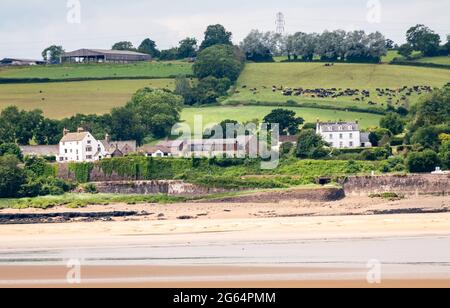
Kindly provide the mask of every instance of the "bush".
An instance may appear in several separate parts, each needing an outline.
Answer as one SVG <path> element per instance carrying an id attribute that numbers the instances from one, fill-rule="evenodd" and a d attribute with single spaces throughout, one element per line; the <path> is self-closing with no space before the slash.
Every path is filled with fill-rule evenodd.
<path id="1" fill-rule="evenodd" d="M 92 194 L 96 194 L 98 192 L 97 189 L 96 185 L 92 183 L 89 183 L 83 186 L 83 188 L 84 192 L 87 193 Z"/>
<path id="2" fill-rule="evenodd" d="M 387 160 L 382 162 L 380 166 L 379 171 L 384 172 L 382 173 L 397 172 L 402 172 L 406 170 L 406 167 L 404 163 L 404 159 L 402 157 L 396 156 L 395 157 L 391 157 Z"/>
<path id="3" fill-rule="evenodd" d="M 9 155 L 15 156 L 15 157 L 21 161 L 22 161 L 23 157 L 21 150 L 16 144 L 12 143 L 2 143 L 4 144 L 0 144 L 0 156 Z"/>
<path id="4" fill-rule="evenodd" d="M 375 149 L 370 149 L 364 150 L 361 154 L 361 158 L 364 160 L 372 161 L 383 160 L 387 159 L 392 153 L 390 149 L 386 148 L 373 148 Z"/>
<path id="5" fill-rule="evenodd" d="M 440 166 L 440 160 L 436 152 L 432 150 L 426 150 L 422 152 L 413 152 L 408 155 L 407 161 L 407 165 L 409 172 L 416 173 L 425 173 L 434 171 L 436 167 Z"/>

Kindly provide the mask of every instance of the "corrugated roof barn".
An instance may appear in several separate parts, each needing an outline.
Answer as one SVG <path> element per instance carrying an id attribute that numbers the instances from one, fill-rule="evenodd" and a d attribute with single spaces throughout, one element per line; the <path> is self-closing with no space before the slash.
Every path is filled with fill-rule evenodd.
<path id="1" fill-rule="evenodd" d="M 61 62 L 65 62 L 82 63 L 89 62 L 106 63 L 110 62 L 119 63 L 123 63 L 143 61 L 148 61 L 152 59 L 151 55 L 130 51 L 108 50 L 96 49 L 82 49 L 74 51 L 65 53 L 61 57 Z"/>

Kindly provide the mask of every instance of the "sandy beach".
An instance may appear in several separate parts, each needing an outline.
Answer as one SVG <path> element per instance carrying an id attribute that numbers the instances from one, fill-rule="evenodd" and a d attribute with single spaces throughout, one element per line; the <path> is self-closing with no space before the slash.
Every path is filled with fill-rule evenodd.
<path id="1" fill-rule="evenodd" d="M 88 207 L 79 211 L 137 210 L 155 214 L 91 222 L 75 221 L 68 223 L 17 225 L 0 225 L 0 287 L 30 286 L 35 287 L 202 287 L 431 287 L 435 286 L 450 287 L 450 213 L 444 211 L 450 205 L 448 197 L 419 197 L 394 201 L 366 198 L 347 198 L 338 202 L 320 203 L 236 204 L 117 205 Z M 81 285 L 71 285 L 66 282 L 67 262 L 79 259 L 82 276 Z M 371 284 L 367 282 L 368 265 L 375 260 L 380 263 L 382 284 Z M 400 213 L 394 214 L 374 215 L 375 211 Z M 56 208 L 48 211 L 71 211 L 68 209 Z M 20 212 L 44 212 L 41 210 L 21 210 Z M 0 213 L 13 212 L 18 210 L 5 210 Z"/>

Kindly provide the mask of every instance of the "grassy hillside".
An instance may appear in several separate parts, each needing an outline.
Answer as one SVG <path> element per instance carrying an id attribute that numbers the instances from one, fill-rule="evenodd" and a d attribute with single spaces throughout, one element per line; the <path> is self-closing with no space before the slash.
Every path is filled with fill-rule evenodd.
<path id="1" fill-rule="evenodd" d="M 199 115 L 203 116 L 203 126 L 218 123 L 223 120 L 230 119 L 242 122 L 249 121 L 255 119 L 261 120 L 276 107 L 250 106 L 241 106 L 237 107 L 218 107 L 196 108 L 187 108 L 182 111 L 182 119 L 193 128 L 195 115 Z M 352 121 L 359 120 L 363 128 L 367 128 L 373 126 L 378 126 L 381 116 L 370 114 L 340 111 L 315 109 L 309 108 L 290 107 L 285 109 L 294 110 L 298 116 L 302 117 L 308 122 L 314 122 L 318 119 L 325 121 L 331 120 L 329 121 L 345 120 Z"/>
<path id="2" fill-rule="evenodd" d="M 290 99 L 300 102 L 315 102 L 328 105 L 368 107 L 370 99 L 379 107 L 387 106 L 387 97 L 377 97 L 376 88 L 388 88 L 393 90 L 405 86 L 414 86 L 418 85 L 425 86 L 441 87 L 450 80 L 450 71 L 439 69 L 386 65 L 356 64 L 343 64 L 339 63 L 327 68 L 323 63 L 263 63 L 261 64 L 248 64 L 238 81 L 237 88 L 237 93 L 227 100 L 227 102 L 233 101 L 244 102 L 252 101 L 275 102 L 285 102 Z M 342 97 L 335 99 L 329 98 L 323 99 L 308 97 L 283 96 L 281 91 L 272 92 L 272 86 L 288 88 L 298 88 L 311 89 L 320 88 L 355 89 L 371 91 L 371 96 L 363 102 L 356 102 L 353 97 Z M 399 100 L 398 105 L 414 103 L 419 95 L 414 94 L 405 101 L 400 101 L 401 95 L 394 99 L 394 104 Z"/>
<path id="3" fill-rule="evenodd" d="M 115 107 L 124 105 L 135 91 L 146 86 L 157 88 L 168 88 L 172 89 L 174 86 L 174 81 L 170 79 L 153 79 L 151 80 L 119 80 L 97 81 L 50 83 L 18 84 L 0 84 L 0 110 L 11 105 L 16 105 L 21 109 L 30 110 L 38 108 L 43 110 L 46 116 L 57 119 L 73 115 L 77 113 L 94 114 L 103 114 Z"/>
<path id="4" fill-rule="evenodd" d="M 176 76 L 181 74 L 188 75 L 192 74 L 192 64 L 184 62 L 175 62 L 142 62 L 130 64 L 69 64 L 49 66 L 13 67 L 0 68 L 0 78 L 43 78 L 56 79 L 91 78 L 118 78 L 133 77 L 164 78 Z"/>
<path id="5" fill-rule="evenodd" d="M 445 65 L 450 65 L 450 56 L 442 56 L 440 57 L 427 57 L 416 60 L 413 62 L 425 63 L 429 63 Z"/>

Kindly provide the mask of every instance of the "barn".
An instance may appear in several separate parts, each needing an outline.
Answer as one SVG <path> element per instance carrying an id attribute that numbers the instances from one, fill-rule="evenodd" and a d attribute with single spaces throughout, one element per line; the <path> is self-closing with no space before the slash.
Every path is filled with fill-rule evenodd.
<path id="1" fill-rule="evenodd" d="M 152 59 L 150 55 L 145 54 L 131 51 L 108 50 L 94 49 L 81 49 L 75 51 L 64 53 L 61 57 L 61 63 L 126 63 L 144 61 L 148 61 Z"/>

